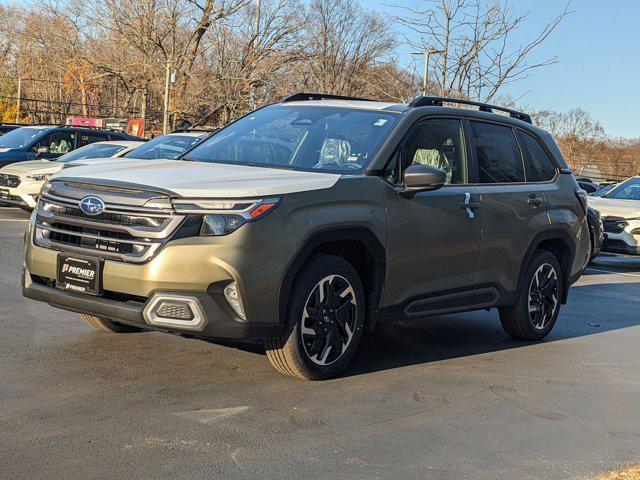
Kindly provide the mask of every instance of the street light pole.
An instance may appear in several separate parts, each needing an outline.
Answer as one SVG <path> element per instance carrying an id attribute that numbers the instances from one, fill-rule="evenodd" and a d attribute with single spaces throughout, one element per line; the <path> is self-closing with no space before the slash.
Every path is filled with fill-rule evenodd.
<path id="1" fill-rule="evenodd" d="M 171 72 L 171 61 L 167 60 L 165 68 L 166 68 L 165 83 L 164 100 L 163 123 L 163 134 L 168 133 L 169 118 L 170 98 Z"/>
<path id="2" fill-rule="evenodd" d="M 424 55 L 425 59 L 424 61 L 423 80 L 422 95 L 425 96 L 427 95 L 429 65 L 430 55 L 433 54 L 445 53 L 445 51 L 443 50 L 426 49 L 422 52 L 411 52 L 411 55 Z"/>

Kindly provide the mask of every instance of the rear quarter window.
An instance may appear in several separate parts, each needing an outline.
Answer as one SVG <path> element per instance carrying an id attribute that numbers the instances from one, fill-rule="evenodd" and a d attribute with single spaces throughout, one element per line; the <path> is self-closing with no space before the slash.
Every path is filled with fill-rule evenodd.
<path id="1" fill-rule="evenodd" d="M 525 164 L 526 174 L 526 178 L 528 182 L 538 182 L 552 180 L 556 173 L 556 167 L 545 150 L 537 139 L 531 135 L 521 130 L 518 130 L 518 135 L 526 160 Z"/>

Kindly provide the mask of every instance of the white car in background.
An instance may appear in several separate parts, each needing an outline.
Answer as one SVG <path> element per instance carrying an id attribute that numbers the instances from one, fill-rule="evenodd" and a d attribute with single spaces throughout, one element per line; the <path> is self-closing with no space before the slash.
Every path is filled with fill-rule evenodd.
<path id="1" fill-rule="evenodd" d="M 72 151 L 53 160 L 42 159 L 38 160 L 18 162 L 8 165 L 0 170 L 0 194 L 0 202 L 18 206 L 27 210 L 35 208 L 42 185 L 53 175 L 71 162 L 94 158 L 121 157 L 145 143 L 140 141 L 119 141 L 101 141 L 90 144 Z"/>
<path id="2" fill-rule="evenodd" d="M 184 131 L 174 132 L 156 137 L 146 142 L 140 147 L 121 156 L 127 159 L 155 160 L 156 159 L 175 159 L 198 144 L 214 132 L 208 131 L 195 130 L 197 131 Z M 111 158 L 93 157 L 91 159 L 81 160 L 77 160 L 67 163 L 63 168 L 67 168 L 89 164 L 93 165 L 111 163 L 115 161 Z"/>
<path id="3" fill-rule="evenodd" d="M 599 211 L 603 222 L 604 230 L 604 239 L 602 251 L 635 255 L 640 255 L 640 175 L 629 179 L 619 184 L 601 196 L 591 196 L 587 198 L 589 206 Z"/>

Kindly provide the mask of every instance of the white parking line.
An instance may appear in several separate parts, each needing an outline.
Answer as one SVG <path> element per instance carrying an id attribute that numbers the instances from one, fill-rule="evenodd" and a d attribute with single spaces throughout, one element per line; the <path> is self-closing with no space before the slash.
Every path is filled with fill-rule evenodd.
<path id="1" fill-rule="evenodd" d="M 0 219 L 0 222 L 27 222 L 30 220 L 26 219 Z"/>
<path id="2" fill-rule="evenodd" d="M 586 270 L 594 272 L 610 274 L 619 275 L 631 276 L 640 278 L 640 274 L 628 273 L 611 271 L 598 269 L 590 268 L 590 267 Z"/>

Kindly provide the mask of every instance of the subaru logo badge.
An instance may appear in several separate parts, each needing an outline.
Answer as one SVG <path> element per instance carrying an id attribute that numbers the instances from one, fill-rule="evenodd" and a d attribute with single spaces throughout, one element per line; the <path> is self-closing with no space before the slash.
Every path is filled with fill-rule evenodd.
<path id="1" fill-rule="evenodd" d="M 88 215 L 93 216 L 101 214 L 104 211 L 105 207 L 103 200 L 98 197 L 94 196 L 87 196 L 80 201 L 79 206 L 82 212 Z"/>

